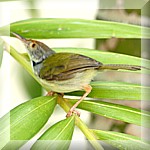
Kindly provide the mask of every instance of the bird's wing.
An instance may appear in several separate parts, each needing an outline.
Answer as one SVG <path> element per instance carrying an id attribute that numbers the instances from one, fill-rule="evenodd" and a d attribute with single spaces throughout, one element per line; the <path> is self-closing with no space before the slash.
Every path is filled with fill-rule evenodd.
<path id="1" fill-rule="evenodd" d="M 81 54 L 67 53 L 55 53 L 47 58 L 47 59 L 43 61 L 43 65 L 40 71 L 39 76 L 41 78 L 47 80 L 66 80 L 74 77 L 74 73 L 86 70 L 88 69 L 97 68 L 103 64 L 93 59 L 86 56 L 80 55 Z"/>

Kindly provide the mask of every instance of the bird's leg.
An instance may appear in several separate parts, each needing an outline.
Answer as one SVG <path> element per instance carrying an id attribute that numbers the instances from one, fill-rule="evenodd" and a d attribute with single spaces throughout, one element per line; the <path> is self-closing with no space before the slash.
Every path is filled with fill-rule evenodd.
<path id="1" fill-rule="evenodd" d="M 85 92 L 84 95 L 72 106 L 66 116 L 66 117 L 70 117 L 72 114 L 73 113 L 78 114 L 76 115 L 80 116 L 80 113 L 74 109 L 82 102 L 82 101 L 85 97 L 86 98 L 87 95 L 91 92 L 92 88 L 90 85 L 87 85 L 82 88 L 86 91 Z"/>

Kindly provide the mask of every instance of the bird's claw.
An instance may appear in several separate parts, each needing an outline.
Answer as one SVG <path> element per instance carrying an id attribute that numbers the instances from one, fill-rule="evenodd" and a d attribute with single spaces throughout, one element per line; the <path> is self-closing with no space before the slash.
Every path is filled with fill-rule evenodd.
<path id="1" fill-rule="evenodd" d="M 79 116 L 80 118 L 80 112 L 79 112 L 76 110 L 71 110 L 67 113 L 66 117 L 68 118 L 68 117 L 72 116 L 73 113 Z"/>

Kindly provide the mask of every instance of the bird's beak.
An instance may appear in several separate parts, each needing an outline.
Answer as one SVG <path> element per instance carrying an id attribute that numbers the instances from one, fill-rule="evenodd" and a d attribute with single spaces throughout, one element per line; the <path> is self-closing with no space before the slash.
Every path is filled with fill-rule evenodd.
<path id="1" fill-rule="evenodd" d="M 13 35 L 24 43 L 28 42 L 27 41 L 25 38 L 14 32 L 11 32 Z"/>

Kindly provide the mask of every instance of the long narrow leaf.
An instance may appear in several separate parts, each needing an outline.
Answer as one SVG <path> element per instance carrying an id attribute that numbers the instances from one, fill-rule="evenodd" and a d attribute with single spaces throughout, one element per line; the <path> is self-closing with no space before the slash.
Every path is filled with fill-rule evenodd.
<path id="1" fill-rule="evenodd" d="M 50 149 L 61 150 L 59 149 L 68 150 L 72 137 L 72 136 L 74 129 L 75 123 L 75 119 L 73 115 L 72 117 L 70 117 L 55 124 L 46 131 L 32 147 L 32 150 Z"/>
<path id="2" fill-rule="evenodd" d="M 144 27 L 142 28 L 145 32 L 141 36 L 141 26 L 132 25 L 115 22 L 108 21 L 92 20 L 75 19 L 57 18 L 31 18 L 33 19 L 29 19 L 16 22 L 10 24 L 10 27 L 11 31 L 16 32 L 21 35 L 26 37 L 33 38 L 47 39 L 50 38 L 108 38 L 112 37 L 123 38 L 141 38 L 141 37 L 145 38 L 149 38 L 150 36 L 149 32 L 149 28 Z M 7 32 L 4 31 L 7 26 L 4 27 L 0 28 L 0 31 L 2 35 L 7 35 Z"/>
<path id="3" fill-rule="evenodd" d="M 91 82 L 92 89 L 91 93 L 88 96 L 88 97 L 97 98 L 117 99 L 122 100 L 141 100 L 141 94 L 143 95 L 148 93 L 150 89 L 150 87 L 147 87 L 136 84 L 121 82 L 113 82 L 101 81 Z M 76 91 L 78 92 L 66 93 L 67 95 L 71 95 L 82 96 L 84 93 L 84 91 Z"/>
<path id="4" fill-rule="evenodd" d="M 56 104 L 56 97 L 39 97 L 34 99 L 33 99 L 22 104 L 11 110 L 10 113 L 6 114 L 3 118 L 0 119 L 0 128 L 1 126 L 0 135 L 0 139 L 1 145 L 0 143 L 1 149 L 4 145 L 6 146 L 2 149 L 17 149 L 26 142 L 34 136 L 44 125 L 47 121 L 51 115 L 53 111 Z M 5 138 L 5 135 L 7 135 L 9 134 L 10 142 L 8 142 L 9 140 Z M 10 118 L 10 123 L 9 121 Z"/>
<path id="5" fill-rule="evenodd" d="M 150 145 L 147 143 L 141 140 L 140 138 L 130 135 L 117 132 L 110 131 L 94 130 L 90 130 L 96 134 L 98 140 L 102 140 L 107 143 L 108 143 L 117 148 L 121 150 L 146 150 L 150 149 Z"/>
<path id="6" fill-rule="evenodd" d="M 109 63 L 116 64 L 124 64 L 137 65 L 141 66 L 141 63 L 145 65 L 150 71 L 149 65 L 150 67 L 150 60 L 144 59 L 141 58 L 128 55 L 115 53 L 109 52 L 107 52 L 96 50 L 84 48 L 69 48 L 65 47 L 67 48 L 52 48 L 57 52 L 68 52 L 77 53 L 88 56 L 101 62 L 104 64 L 111 64 Z M 136 72 L 138 72 L 137 70 Z"/>
<path id="7" fill-rule="evenodd" d="M 79 104 L 78 108 L 89 111 L 96 114 L 101 115 L 105 117 L 112 118 L 118 120 L 120 120 L 126 122 L 135 124 L 140 126 L 141 125 L 146 127 L 150 127 L 150 113 L 146 111 L 142 111 L 138 109 L 122 105 L 110 103 L 109 102 L 97 101 L 86 100 Z M 142 124 L 141 120 L 141 116 L 145 118 L 146 118 L 147 121 L 143 124 Z M 75 100 L 68 100 L 73 104 L 77 101 Z"/>

